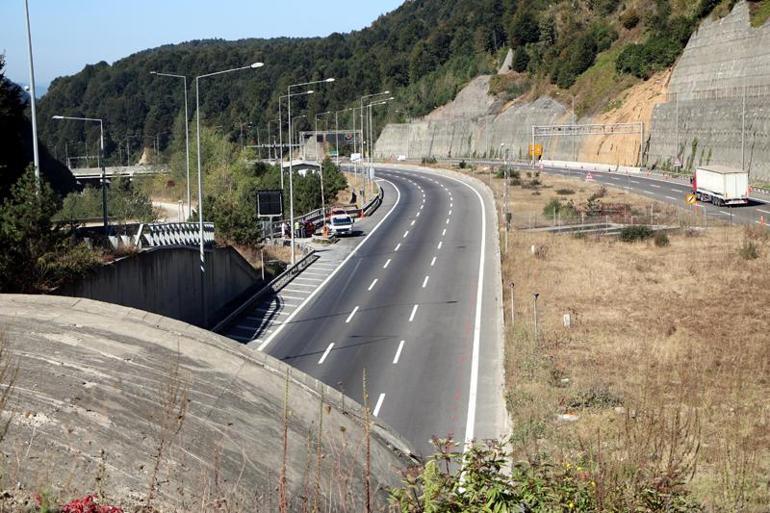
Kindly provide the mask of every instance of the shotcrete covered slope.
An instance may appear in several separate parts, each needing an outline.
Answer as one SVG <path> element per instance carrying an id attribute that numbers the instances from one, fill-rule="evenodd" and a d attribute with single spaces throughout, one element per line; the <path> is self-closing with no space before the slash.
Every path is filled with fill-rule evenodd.
<path id="1" fill-rule="evenodd" d="M 668 89 L 667 103 L 658 106 L 654 111 L 648 163 L 662 165 L 678 156 L 684 162 L 722 164 L 737 167 L 741 165 L 741 135 L 744 122 L 743 109 L 745 93 L 745 163 L 754 179 L 770 180 L 770 54 L 770 22 L 759 28 L 751 28 L 749 8 L 747 2 L 739 2 L 728 16 L 719 20 L 706 20 L 692 37 L 674 69 Z"/>
<path id="2" fill-rule="evenodd" d="M 175 415 L 162 405 L 169 386 L 175 383 L 175 363 L 179 364 L 181 380 L 190 393 L 180 433 L 162 455 L 158 479 L 161 492 L 157 501 L 163 511 L 184 510 L 184 504 L 201 504 L 206 495 L 241 502 L 248 511 L 277 511 L 277 491 L 282 460 L 284 395 L 288 394 L 289 408 L 287 473 L 290 499 L 294 501 L 314 490 L 317 474 L 322 481 L 322 505 L 332 496 L 332 503 L 339 506 L 340 496 L 347 496 L 352 510 L 363 510 L 364 434 L 361 409 L 330 388 L 268 356 L 189 325 L 149 313 L 90 300 L 59 297 L 0 295 L 0 330 L 19 373 L 9 408 L 14 419 L 3 445 L 5 474 L 30 490 L 62 490 L 64 494 L 87 493 L 102 488 L 117 502 L 138 501 L 146 495 L 160 442 L 163 423 Z M 384 501 L 384 488 L 398 483 L 398 471 L 408 464 L 406 444 L 381 425 L 375 425 L 372 437 L 372 484 L 381 505 Z M 316 442 L 323 408 L 323 457 L 320 470 L 316 468 Z M 291 378 L 286 391 L 287 371 Z M 96 477 L 105 474 L 101 485 Z"/>

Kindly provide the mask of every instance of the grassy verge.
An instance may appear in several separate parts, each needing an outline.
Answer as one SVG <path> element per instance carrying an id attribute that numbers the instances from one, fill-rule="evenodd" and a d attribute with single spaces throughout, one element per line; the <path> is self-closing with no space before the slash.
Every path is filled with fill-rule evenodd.
<path id="1" fill-rule="evenodd" d="M 596 479 L 600 487 L 622 479 L 630 483 L 649 472 L 685 482 L 695 497 L 713 511 L 761 512 L 770 501 L 770 380 L 770 336 L 764 307 L 770 300 L 770 239 L 764 229 L 717 225 L 701 231 L 689 228 L 697 219 L 642 197 L 610 189 L 600 200 L 607 204 L 628 204 L 622 215 L 641 223 L 651 204 L 655 223 L 681 226 L 663 245 L 651 240 L 629 244 L 606 238 L 560 236 L 522 231 L 511 232 L 503 260 L 504 283 L 515 282 L 515 326 L 508 324 L 506 360 L 508 405 L 512 420 L 515 457 L 532 461 L 545 457 L 570 462 L 585 460 L 587 468 L 604 469 Z M 515 221 L 541 216 L 549 203 L 570 198 L 577 212 L 585 209 L 587 200 L 601 191 L 599 185 L 548 176 L 539 177 L 540 186 L 532 187 L 533 178 L 521 177 L 523 186 L 510 187 L 509 197 Z M 495 178 L 493 186 L 500 202 L 503 181 Z M 564 316 L 569 314 L 572 326 L 564 328 Z M 536 331 L 534 293 L 538 293 Z M 506 312 L 510 311 L 510 297 L 506 297 Z"/>
<path id="2" fill-rule="evenodd" d="M 752 27 L 760 27 L 764 25 L 770 17 L 770 0 L 758 0 L 750 3 L 751 19 L 751 23 Z"/>

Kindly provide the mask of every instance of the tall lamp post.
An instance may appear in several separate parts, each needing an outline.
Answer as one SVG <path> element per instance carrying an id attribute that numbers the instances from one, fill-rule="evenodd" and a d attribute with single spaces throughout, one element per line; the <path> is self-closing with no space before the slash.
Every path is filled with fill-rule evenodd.
<path id="1" fill-rule="evenodd" d="M 331 83 L 336 80 L 333 78 L 328 78 L 324 80 L 314 81 L 289 85 L 287 89 L 288 110 L 289 124 L 289 146 L 290 150 L 289 171 L 290 203 L 291 242 L 291 261 L 293 266 L 296 262 L 296 249 L 294 223 L 294 208 L 293 185 L 293 160 L 291 155 L 293 135 L 291 112 L 291 99 L 294 95 L 291 90 L 301 87 L 324 83 Z M 298 93 L 302 95 L 307 93 Z"/>
<path id="2" fill-rule="evenodd" d="M 71 120 L 87 122 L 99 123 L 100 129 L 100 147 L 99 156 L 101 171 L 102 207 L 103 213 L 103 220 L 105 236 L 109 236 L 109 226 L 106 189 L 106 174 L 104 152 L 104 139 L 103 120 L 99 118 L 77 117 L 57 115 L 51 117 L 55 120 Z"/>
<path id="3" fill-rule="evenodd" d="M 33 147 L 33 152 L 34 170 L 37 188 L 40 189 L 40 169 L 39 152 L 37 132 L 36 109 L 36 89 L 33 54 L 31 30 L 29 11 L 29 1 L 25 0 L 26 23 L 28 44 L 29 67 L 30 83 L 30 101 Z"/>
<path id="4" fill-rule="evenodd" d="M 201 290 L 201 295 L 203 303 L 204 328 L 208 324 L 207 320 L 205 288 L 205 255 L 204 232 L 203 209 L 203 187 L 201 153 L 200 112 L 200 104 L 199 83 L 200 79 L 216 76 L 238 71 L 261 68 L 264 64 L 259 61 L 250 65 L 197 76 L 195 78 L 196 106 L 196 135 L 197 157 L 198 183 L 198 207 L 199 229 L 199 239 Z"/>
<path id="5" fill-rule="evenodd" d="M 396 98 L 391 97 L 383 100 L 376 101 L 367 105 L 368 109 L 368 124 L 369 122 L 368 130 L 369 134 L 368 137 L 369 141 L 367 146 L 369 151 L 369 169 L 366 176 L 367 182 L 371 177 L 371 170 L 373 166 L 372 144 L 373 134 L 373 128 L 372 107 L 384 105 Z"/>
<path id="6" fill-rule="evenodd" d="M 364 128 L 364 100 L 381 96 L 389 95 L 391 91 L 387 90 L 382 92 L 362 96 L 360 99 L 361 119 L 361 123 L 362 135 Z M 364 142 L 362 137 L 361 146 L 362 152 L 362 156 L 364 156 Z M 371 150 L 371 141 L 367 141 L 367 149 Z"/>
<path id="7" fill-rule="evenodd" d="M 190 162 L 189 139 L 189 118 L 188 99 L 187 76 L 181 75 L 151 71 L 150 73 L 157 76 L 176 78 L 180 78 L 183 80 L 184 98 L 185 126 L 186 174 L 186 179 L 187 183 L 186 192 L 186 196 L 188 219 L 191 214 L 191 198 L 190 175 Z"/>
<path id="8" fill-rule="evenodd" d="M 279 97 L 279 136 L 280 156 L 281 164 L 280 168 L 281 172 L 281 189 L 284 190 L 283 162 L 284 158 L 283 153 L 282 126 L 282 104 L 284 99 L 289 97 L 291 95 L 283 95 Z M 299 93 L 294 93 L 293 96 L 309 95 L 314 94 L 315 90 L 310 90 Z M 289 151 L 290 159 L 291 157 L 291 148 L 290 146 Z"/>
<path id="9" fill-rule="evenodd" d="M 321 203 L 322 215 L 324 226 L 326 222 L 325 213 L 325 199 L 324 194 L 323 171 L 323 163 L 321 162 L 320 155 L 317 138 L 318 138 L 318 121 L 319 117 L 328 115 L 333 112 L 329 111 L 328 112 L 318 113 L 315 116 L 315 136 L 316 156 L 318 160 L 319 166 L 320 185 L 321 191 Z"/>

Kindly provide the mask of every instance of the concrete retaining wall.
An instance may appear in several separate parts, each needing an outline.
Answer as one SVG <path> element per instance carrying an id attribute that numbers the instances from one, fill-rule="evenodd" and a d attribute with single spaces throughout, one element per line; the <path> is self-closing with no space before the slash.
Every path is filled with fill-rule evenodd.
<path id="1" fill-rule="evenodd" d="M 83 279 L 58 290 L 56 295 L 88 298 L 147 311 L 203 327 L 204 321 L 201 287 L 199 252 L 193 248 L 159 248 L 120 260 L 100 268 Z M 206 252 L 206 279 L 205 283 L 208 327 L 212 325 L 229 313 L 232 303 L 254 291 L 261 283 L 261 276 L 232 248 L 217 248 Z"/>
<path id="2" fill-rule="evenodd" d="M 739 2 L 730 15 L 720 20 L 706 20 L 692 37 L 672 74 L 666 103 L 657 106 L 654 111 L 648 159 L 648 165 L 665 166 L 679 157 L 684 164 L 721 164 L 737 167 L 741 166 L 741 137 L 743 122 L 743 107 L 745 94 L 745 163 L 753 179 L 770 180 L 770 23 L 758 28 L 751 28 L 749 8 L 747 2 Z"/>
<path id="3" fill-rule="evenodd" d="M 377 158 L 388 158 L 404 154 L 412 159 L 432 156 L 438 158 L 491 158 L 501 156 L 500 144 L 505 144 L 511 158 L 526 158 L 531 137 L 531 129 L 533 125 L 562 123 L 570 116 L 563 105 L 548 97 L 542 97 L 534 102 L 515 104 L 497 115 L 486 115 L 472 119 L 459 117 L 450 119 L 424 120 L 408 124 L 391 124 L 385 128 L 375 146 L 375 154 Z M 560 148 L 559 141 L 552 140 L 546 144 L 546 152 L 554 158 L 568 159 L 570 145 L 560 145 L 568 148 Z"/>

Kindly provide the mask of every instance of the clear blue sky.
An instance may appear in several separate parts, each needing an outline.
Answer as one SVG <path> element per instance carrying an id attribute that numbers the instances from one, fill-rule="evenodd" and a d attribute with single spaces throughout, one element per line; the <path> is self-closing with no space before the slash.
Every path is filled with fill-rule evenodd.
<path id="1" fill-rule="evenodd" d="M 44 87 L 57 76 L 74 74 L 86 65 L 104 60 L 111 63 L 134 52 L 164 44 L 211 38 L 236 39 L 255 37 L 298 36 L 323 36 L 335 32 L 347 32 L 369 26 L 378 16 L 397 8 L 405 0 L 73 0 L 29 0 L 37 84 Z M 17 83 L 27 84 L 28 80 L 24 0 L 0 0 L 0 53 L 6 53 L 6 76 Z"/>

